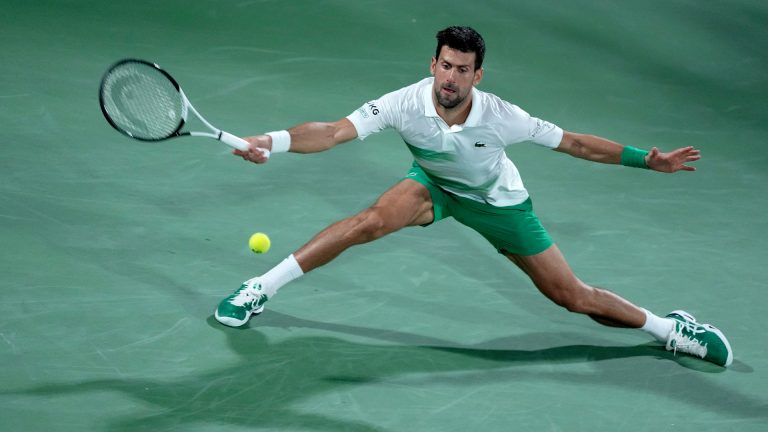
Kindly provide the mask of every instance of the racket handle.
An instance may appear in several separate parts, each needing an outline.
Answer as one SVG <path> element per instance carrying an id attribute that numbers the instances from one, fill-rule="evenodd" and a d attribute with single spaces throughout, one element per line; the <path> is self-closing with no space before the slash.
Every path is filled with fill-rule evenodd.
<path id="1" fill-rule="evenodd" d="M 222 142 L 234 148 L 245 152 L 249 151 L 250 145 L 248 142 L 238 137 L 224 131 L 221 131 L 221 135 L 218 139 Z M 260 148 L 258 149 L 266 158 L 270 158 L 270 151 L 266 149 Z"/>
<path id="2" fill-rule="evenodd" d="M 250 146 L 248 142 L 244 140 L 225 131 L 221 131 L 221 135 L 218 139 L 225 144 L 242 151 L 247 152 Z"/>

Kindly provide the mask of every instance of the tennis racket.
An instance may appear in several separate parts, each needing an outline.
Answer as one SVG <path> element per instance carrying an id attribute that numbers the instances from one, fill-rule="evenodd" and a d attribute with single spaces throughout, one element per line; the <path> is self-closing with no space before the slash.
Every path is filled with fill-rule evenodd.
<path id="1" fill-rule="evenodd" d="M 238 137 L 218 129 L 205 120 L 192 105 L 177 82 L 169 73 L 153 63 L 136 59 L 124 59 L 112 65 L 103 76 L 100 86 L 99 99 L 102 112 L 110 125 L 120 132 L 132 138 L 143 141 L 160 141 L 181 136 L 202 136 L 212 138 L 241 151 L 248 151 L 249 143 Z M 190 111 L 208 128 L 210 132 L 196 131 L 182 131 Z M 268 157 L 270 152 L 260 148 Z"/>

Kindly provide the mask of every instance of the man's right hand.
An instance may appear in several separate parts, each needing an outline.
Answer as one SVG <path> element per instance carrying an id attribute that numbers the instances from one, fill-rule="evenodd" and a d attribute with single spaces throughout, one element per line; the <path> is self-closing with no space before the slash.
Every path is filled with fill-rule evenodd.
<path id="1" fill-rule="evenodd" d="M 271 148 L 271 137 L 267 135 L 260 135 L 256 136 L 244 137 L 243 139 L 250 144 L 249 150 L 247 152 L 236 149 L 232 152 L 234 155 L 239 156 L 245 160 L 259 164 L 266 163 L 269 158 L 269 151 Z"/>

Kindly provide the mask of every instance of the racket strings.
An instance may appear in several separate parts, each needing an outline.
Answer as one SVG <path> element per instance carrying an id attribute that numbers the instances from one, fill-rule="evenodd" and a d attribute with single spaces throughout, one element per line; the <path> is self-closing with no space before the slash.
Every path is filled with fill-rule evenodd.
<path id="1" fill-rule="evenodd" d="M 178 89 L 163 73 L 151 66 L 140 63 L 125 63 L 112 70 L 104 80 L 102 91 L 103 101 L 106 112 L 115 125 L 126 133 L 135 138 L 152 140 L 166 138 L 178 130 L 185 117 L 185 105 Z"/>

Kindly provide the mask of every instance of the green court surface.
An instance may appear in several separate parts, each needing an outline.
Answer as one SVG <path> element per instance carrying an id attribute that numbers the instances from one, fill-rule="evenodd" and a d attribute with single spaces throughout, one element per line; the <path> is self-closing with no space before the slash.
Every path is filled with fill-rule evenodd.
<path id="1" fill-rule="evenodd" d="M 763 1 L 357 1 L 168 1 L 5 0 L 0 18 L 0 365 L 0 431 L 617 431 L 762 431 L 768 429 L 768 365 L 765 333 L 768 134 L 768 5 Z M 475 26 L 487 40 L 486 75 L 480 87 L 568 130 L 595 134 L 642 148 L 697 146 L 703 155 L 696 172 L 671 175 L 585 162 L 527 143 L 507 150 L 521 172 L 541 217 L 579 277 L 662 315 L 680 307 L 725 331 L 736 359 L 729 370 L 667 352 L 642 332 L 602 327 L 558 307 L 539 294 L 526 277 L 473 232 L 450 219 L 428 228 L 411 228 L 346 252 L 337 260 L 284 287 L 261 315 L 240 330 L 222 327 L 211 317 L 216 304 L 246 279 L 265 272 L 329 224 L 365 208 L 409 170 L 410 154 L 394 131 L 312 155 L 282 154 L 262 166 L 246 163 L 212 140 L 192 138 L 153 144 L 134 142 L 108 127 L 99 110 L 96 93 L 101 75 L 112 62 L 125 57 L 146 58 L 168 68 L 206 119 L 237 135 L 257 134 L 311 120 L 338 120 L 373 98 L 426 77 L 437 29 L 456 24 Z M 246 240 L 255 230 L 269 233 L 274 246 L 266 256 L 250 253 Z"/>

